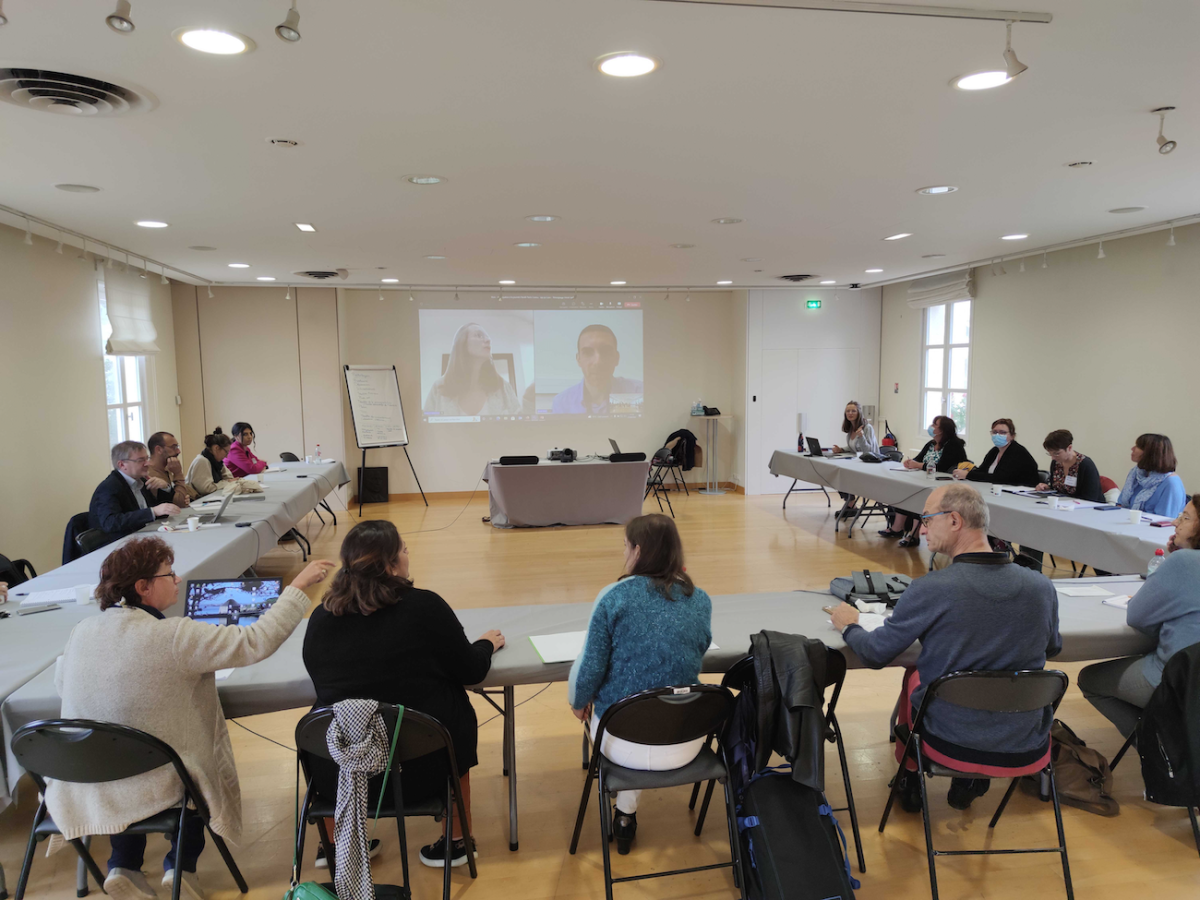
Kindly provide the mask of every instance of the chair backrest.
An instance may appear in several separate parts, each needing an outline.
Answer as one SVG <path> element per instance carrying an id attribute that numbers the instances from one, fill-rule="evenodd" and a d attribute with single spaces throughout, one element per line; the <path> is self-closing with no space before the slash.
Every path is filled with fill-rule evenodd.
<path id="1" fill-rule="evenodd" d="M 299 462 L 300 458 L 296 455 L 290 452 L 280 452 L 280 460 L 284 462 Z"/>
<path id="2" fill-rule="evenodd" d="M 28 560 L 22 559 L 11 560 L 0 553 L 0 582 L 5 582 L 11 587 L 18 585 L 36 576 L 36 572 Z"/>
<path id="3" fill-rule="evenodd" d="M 1048 470 L 1038 470 L 1039 483 L 1048 484 L 1050 481 L 1050 474 Z"/>
<path id="4" fill-rule="evenodd" d="M 89 512 L 85 511 L 74 515 L 70 518 L 66 527 L 64 537 L 62 565 L 65 565 L 83 555 L 77 541 L 77 536 L 89 528 Z"/>
<path id="5" fill-rule="evenodd" d="M 601 718 L 597 735 L 602 731 L 615 737 L 640 744 L 661 745 L 684 743 L 719 732 L 734 708 L 735 699 L 727 687 L 707 684 L 695 684 L 658 688 L 633 694 L 612 705 Z"/>
<path id="6" fill-rule="evenodd" d="M 75 540 L 77 545 L 84 555 L 92 552 L 104 546 L 111 541 L 111 537 L 108 533 L 98 529 L 87 529 L 76 536 Z"/>
<path id="7" fill-rule="evenodd" d="M 437 719 L 415 710 L 405 708 L 393 761 L 393 771 L 397 771 L 402 763 L 444 748 L 450 757 L 452 769 L 456 767 L 452 739 L 448 731 Z M 335 716 L 332 706 L 314 708 L 297 723 L 295 734 L 296 747 L 303 761 L 305 754 L 333 761 L 327 746 L 326 734 Z M 397 708 L 394 704 L 379 703 L 389 741 L 395 729 Z"/>
<path id="8" fill-rule="evenodd" d="M 1065 673 L 1055 670 L 1024 670 L 1020 671 L 965 671 L 948 674 L 934 681 L 928 689 L 922 703 L 922 707 L 914 726 L 915 731 L 925 709 L 934 698 L 973 710 L 1007 713 L 1030 712 L 1050 707 L 1057 708 L 1068 686 L 1068 678 Z"/>
<path id="9" fill-rule="evenodd" d="M 822 685 L 823 692 L 832 686 L 834 691 L 827 704 L 827 718 L 833 714 L 837 703 L 847 670 L 846 657 L 837 649 L 826 649 L 825 681 Z M 735 663 L 724 675 L 721 683 L 723 687 L 740 692 L 754 686 L 756 679 L 753 656 L 747 656 Z"/>

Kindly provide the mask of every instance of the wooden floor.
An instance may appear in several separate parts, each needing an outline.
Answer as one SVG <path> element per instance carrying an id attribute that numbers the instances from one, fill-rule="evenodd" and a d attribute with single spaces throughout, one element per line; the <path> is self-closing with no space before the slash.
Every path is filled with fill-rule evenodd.
<path id="1" fill-rule="evenodd" d="M 507 786 L 501 774 L 501 723 L 478 698 L 480 766 L 472 774 L 475 827 L 480 851 L 478 880 L 471 881 L 465 867 L 454 871 L 453 897 L 477 900 L 604 897 L 594 797 L 577 856 L 566 852 L 583 781 L 578 724 L 567 709 L 565 685 L 518 687 L 517 745 L 520 792 L 520 851 L 507 850 Z M 622 538 L 619 526 L 500 531 L 480 522 L 487 513 L 486 493 L 471 500 L 433 498 L 427 510 L 418 499 L 369 507 L 365 516 L 394 520 L 410 544 L 413 579 L 459 607 L 589 601 L 622 570 Z M 919 574 L 929 565 L 926 551 L 904 550 L 874 534 L 837 535 L 823 495 L 793 495 L 784 513 L 779 497 L 707 496 L 673 497 L 691 576 L 711 594 L 827 588 L 830 579 L 862 567 Z M 1115 774 L 1122 814 L 1110 820 L 1069 808 L 1063 811 L 1075 889 L 1080 898 L 1200 897 L 1200 865 L 1185 812 L 1145 803 L 1136 759 L 1130 757 Z M 867 900 L 928 897 L 929 884 L 920 817 L 896 810 L 883 836 L 876 829 L 895 766 L 886 726 L 899 686 L 899 670 L 850 671 L 839 706 L 865 846 L 867 867 L 858 896 Z M 287 887 L 291 862 L 294 807 L 292 732 L 301 710 L 244 719 L 230 727 L 241 778 L 246 833 L 235 853 L 256 900 L 279 900 Z M 729 853 L 721 817 L 710 817 L 702 838 L 694 838 L 685 788 L 647 793 L 639 811 L 640 832 L 632 855 L 613 858 L 616 875 L 723 861 Z M 949 809 L 941 780 L 935 782 L 934 840 L 943 849 L 1053 845 L 1055 837 L 1052 809 L 1018 792 L 993 836 L 986 825 L 1002 793 L 999 784 L 967 813 Z M 943 898 L 1063 897 L 1062 873 L 1055 856 L 1041 855 L 943 858 L 938 867 Z M 737 896 L 727 870 L 615 886 L 619 900 Z M 0 855 L 13 891 L 36 799 L 28 779 L 21 784 L 20 804 L 0 814 Z M 1072 686 L 1059 712 L 1084 740 L 1111 758 L 1121 744 L 1117 733 Z M 55 900 L 74 898 L 75 856 L 69 849 L 47 860 L 39 852 L 27 896 Z M 415 898 L 440 896 L 440 872 L 419 865 L 415 849 L 440 833 L 432 820 L 410 820 L 409 835 Z M 337 527 L 310 516 L 303 526 L 318 553 L 333 559 L 355 516 L 339 511 Z M 200 859 L 200 874 L 211 898 L 227 900 L 240 896 L 211 846 Z M 395 827 L 384 821 L 377 830 L 384 849 L 373 865 L 377 883 L 401 880 Z M 295 545 L 286 545 L 263 557 L 259 573 L 289 577 L 301 568 Z M 830 749 L 827 761 L 828 794 L 835 807 L 844 801 L 835 752 Z M 146 869 L 157 872 L 166 841 L 151 837 Z M 302 877 L 312 879 L 312 835 Z M 97 838 L 95 850 L 103 867 L 108 840 Z M 1080 665 L 1063 665 L 1073 682 Z M 839 818 L 849 837 L 848 816 Z"/>

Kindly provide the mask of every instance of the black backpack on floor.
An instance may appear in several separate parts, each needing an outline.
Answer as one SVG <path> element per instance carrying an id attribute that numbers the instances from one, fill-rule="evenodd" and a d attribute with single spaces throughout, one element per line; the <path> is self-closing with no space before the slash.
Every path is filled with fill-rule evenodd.
<path id="1" fill-rule="evenodd" d="M 844 836 L 823 794 L 793 780 L 789 771 L 768 770 L 752 780 L 744 792 L 738 814 L 743 880 L 748 900 L 852 900 L 860 882 L 851 877 Z"/>

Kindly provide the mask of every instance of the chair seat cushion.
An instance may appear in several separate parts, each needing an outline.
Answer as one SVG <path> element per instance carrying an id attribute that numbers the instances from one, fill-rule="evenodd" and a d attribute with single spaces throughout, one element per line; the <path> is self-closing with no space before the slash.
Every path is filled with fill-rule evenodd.
<path id="1" fill-rule="evenodd" d="M 166 834 L 178 832 L 180 808 L 177 807 L 163 811 L 129 826 L 121 834 Z M 61 832 L 48 813 L 46 817 L 34 830 L 38 836 L 44 837 L 60 833 Z"/>
<path id="2" fill-rule="evenodd" d="M 680 768 L 662 771 L 647 771 L 631 769 L 616 765 L 603 756 L 601 761 L 606 789 L 611 792 L 630 790 L 641 790 L 663 788 L 696 783 L 713 779 L 724 780 L 727 774 L 724 763 L 711 749 L 704 747 L 693 761 Z"/>

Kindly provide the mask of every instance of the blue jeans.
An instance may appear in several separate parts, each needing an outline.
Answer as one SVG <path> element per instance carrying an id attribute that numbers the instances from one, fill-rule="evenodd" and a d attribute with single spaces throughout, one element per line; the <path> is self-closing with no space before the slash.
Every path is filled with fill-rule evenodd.
<path id="1" fill-rule="evenodd" d="M 175 868 L 177 855 L 180 857 L 183 871 L 195 873 L 198 859 L 205 845 L 204 825 L 198 816 L 188 815 L 184 827 L 184 847 L 181 853 L 177 845 L 177 833 L 171 833 L 170 838 L 171 846 L 164 858 L 163 864 L 164 872 Z M 135 871 L 142 869 L 148 836 L 140 834 L 115 834 L 110 836 L 111 855 L 107 863 L 109 871 L 118 867 Z"/>

